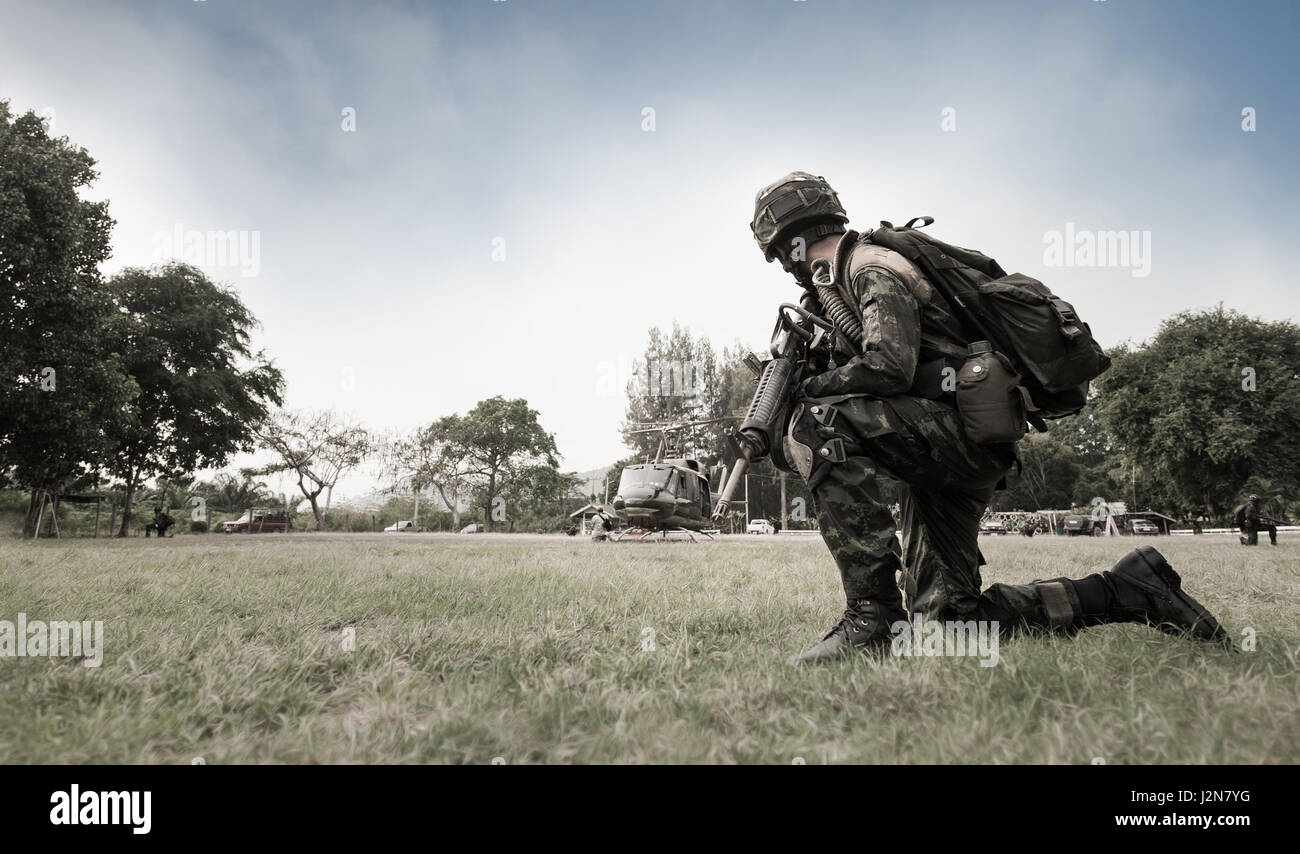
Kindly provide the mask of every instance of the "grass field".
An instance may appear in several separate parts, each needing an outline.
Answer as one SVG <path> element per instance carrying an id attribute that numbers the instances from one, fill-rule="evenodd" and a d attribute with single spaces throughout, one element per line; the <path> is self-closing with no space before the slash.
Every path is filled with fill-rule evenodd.
<path id="1" fill-rule="evenodd" d="M 1090 629 L 1075 639 L 1016 639 L 1002 643 L 998 665 L 985 668 L 969 657 L 856 660 L 817 669 L 792 669 L 784 658 L 819 639 L 843 609 L 837 574 L 821 540 L 739 536 L 714 543 L 595 544 L 567 537 L 297 534 L 288 536 L 181 536 L 167 540 L 0 541 L 0 620 L 103 620 L 106 652 L 98 669 L 69 658 L 0 658 L 0 761 L 23 763 L 357 762 L 518 763 L 690 762 L 695 763 L 1092 763 L 1294 763 L 1300 760 L 1300 681 L 1297 670 L 1300 537 L 1283 537 L 1281 547 L 1242 548 L 1229 537 L 1154 538 L 1190 591 L 1216 613 L 1237 641 L 1251 628 L 1258 648 L 1235 654 L 1133 625 Z M 1004 538 L 983 539 L 986 583 L 1080 574 L 1106 567 L 1135 544 L 1132 539 Z"/>

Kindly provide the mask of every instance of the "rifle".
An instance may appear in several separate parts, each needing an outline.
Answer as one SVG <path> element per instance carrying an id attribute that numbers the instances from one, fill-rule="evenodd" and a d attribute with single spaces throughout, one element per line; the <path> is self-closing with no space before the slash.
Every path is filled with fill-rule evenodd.
<path id="1" fill-rule="evenodd" d="M 733 496 L 750 466 L 769 455 L 780 453 L 780 434 L 784 428 L 792 397 L 801 380 L 810 355 L 822 351 L 833 351 L 837 342 L 835 326 L 800 306 L 784 303 L 779 307 L 770 350 L 773 357 L 764 363 L 746 416 L 738 427 L 727 431 L 727 442 L 737 460 L 720 495 L 711 518 L 718 524 L 730 509 Z"/>

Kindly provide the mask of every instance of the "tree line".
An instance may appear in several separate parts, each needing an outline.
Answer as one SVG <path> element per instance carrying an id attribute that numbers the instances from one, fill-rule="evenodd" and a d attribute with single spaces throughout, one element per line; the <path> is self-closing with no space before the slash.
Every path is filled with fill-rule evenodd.
<path id="1" fill-rule="evenodd" d="M 1214 520 L 1225 519 L 1248 494 L 1259 494 L 1277 514 L 1295 520 L 1300 512 L 1300 327 L 1289 321 L 1266 322 L 1220 306 L 1206 310 L 1181 312 L 1163 321 L 1151 341 L 1110 347 L 1112 367 L 1094 382 L 1088 406 L 1080 414 L 1049 422 L 1047 432 L 1032 431 L 1020 444 L 1021 464 L 994 498 L 993 511 L 1086 509 L 1096 497 L 1162 512 L 1180 521 L 1202 513 Z M 753 375 L 741 362 L 747 351 L 740 343 L 717 350 L 705 339 L 676 326 L 669 333 L 653 327 L 635 378 L 628 385 L 624 435 L 632 453 L 613 468 L 654 457 L 660 436 L 634 431 L 644 424 L 718 419 L 728 416 L 737 424 L 752 395 Z M 782 509 L 778 472 L 767 462 L 755 469 L 750 485 L 750 517 L 780 518 Z M 731 463 L 722 436 L 726 421 L 685 431 L 689 451 L 714 471 Z M 787 477 L 785 511 L 811 506 L 798 477 Z M 885 481 L 881 496 L 890 504 L 898 499 L 898 485 Z M 678 386 L 661 378 L 681 373 L 693 379 Z"/>
<path id="2" fill-rule="evenodd" d="M 172 499 L 168 490 L 202 470 L 222 469 L 236 453 L 263 450 L 270 461 L 226 477 L 244 490 L 264 476 L 284 475 L 295 483 L 318 531 L 325 529 L 335 487 L 346 476 L 366 467 L 395 494 L 409 495 L 417 517 L 421 498 L 449 511 L 456 530 L 467 512 L 487 530 L 556 530 L 567 525 L 566 509 L 581 496 L 576 475 L 560 471 L 555 441 L 525 400 L 489 397 L 464 414 L 445 415 L 406 435 L 382 435 L 331 411 L 303 412 L 283 409 L 285 379 L 272 360 L 249 344 L 258 323 L 236 293 L 187 264 L 174 262 L 102 276 L 113 225 L 107 203 L 81 198 L 96 178 L 94 158 L 65 138 L 52 138 L 35 112 L 16 115 L 0 100 L 0 382 L 0 488 L 25 490 L 24 535 L 33 536 L 43 509 L 59 494 L 108 491 L 120 498 L 119 536 L 128 534 L 139 497 Z M 1275 511 L 1295 518 L 1300 477 L 1300 327 L 1289 321 L 1266 322 L 1220 306 L 1167 318 L 1149 342 L 1111 347 L 1112 368 L 1095 381 L 1088 409 L 1020 442 L 1022 464 L 995 498 L 994 510 L 1079 509 L 1098 496 L 1182 518 L 1193 512 L 1221 519 L 1249 492 L 1272 498 Z M 720 348 L 676 325 L 668 332 L 653 327 L 628 393 L 623 437 L 631 453 L 607 472 L 611 493 L 623 464 L 654 458 L 661 441 L 677 454 L 694 456 L 718 478 L 729 460 L 723 432 L 748 405 L 753 382 L 741 344 Z M 752 469 L 748 508 L 751 518 L 811 515 L 811 500 L 797 478 L 784 478 L 767 461 Z M 667 436 L 654 428 L 685 420 L 698 425 Z M 895 483 L 881 488 L 887 502 L 899 497 Z"/>
<path id="3" fill-rule="evenodd" d="M 262 449 L 272 461 L 225 478 L 216 490 L 192 486 L 193 495 L 248 502 L 266 499 L 254 478 L 283 473 L 295 481 L 320 531 L 339 480 L 366 463 L 397 490 L 435 491 L 458 521 L 462 509 L 479 508 L 485 529 L 528 518 L 532 525 L 559 525 L 577 477 L 559 472 L 555 442 L 525 401 L 489 398 L 465 415 L 446 416 L 408 436 L 384 437 L 333 412 L 296 412 L 283 409 L 285 379 L 272 360 L 249 344 L 258 322 L 232 289 L 218 284 L 193 265 L 175 262 L 125 270 L 107 279 L 99 270 L 110 254 L 111 219 L 107 202 L 81 198 L 97 177 L 94 158 L 65 138 L 52 138 L 36 113 L 13 114 L 7 101 L 0 101 L 0 377 L 0 488 L 25 490 L 24 536 L 36 536 L 38 520 L 60 495 L 108 492 L 120 503 L 119 537 L 129 533 L 138 499 L 143 496 L 175 509 L 174 485 L 193 482 L 194 472 L 225 467 L 235 454 Z"/>

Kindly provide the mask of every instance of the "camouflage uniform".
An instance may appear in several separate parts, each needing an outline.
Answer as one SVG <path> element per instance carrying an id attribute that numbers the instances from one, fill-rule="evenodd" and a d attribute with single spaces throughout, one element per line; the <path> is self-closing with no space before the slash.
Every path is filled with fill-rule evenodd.
<path id="1" fill-rule="evenodd" d="M 1246 545 L 1257 545 L 1259 533 L 1264 530 L 1269 534 L 1270 544 L 1277 546 L 1277 527 L 1271 520 L 1264 518 L 1261 512 L 1258 499 L 1253 495 L 1244 507 L 1244 515 L 1245 519 L 1241 529 L 1243 533 L 1242 543 Z"/>
<path id="2" fill-rule="evenodd" d="M 1224 644 L 1228 637 L 1210 613 L 1181 589 L 1181 578 L 1153 548 L 1137 548 L 1108 571 L 1076 580 L 1061 578 L 1021 585 L 996 584 L 981 593 L 978 524 L 997 484 L 1016 460 L 1015 444 L 976 444 L 967 438 L 955 408 L 953 379 L 968 354 L 963 327 L 945 300 L 907 259 L 845 230 L 849 218 L 825 178 L 795 171 L 759 191 L 750 227 L 767 261 L 776 260 L 805 287 L 804 308 L 829 319 L 854 338 L 833 368 L 824 360 L 798 390 L 775 461 L 800 473 L 814 496 L 818 526 L 839 567 L 848 602 L 844 617 L 818 644 L 790 660 L 797 665 L 838 659 L 852 649 L 879 649 L 889 641 L 892 622 L 905 617 L 896 575 L 901 569 L 909 609 L 929 620 L 997 620 L 1001 631 L 1037 627 L 1065 633 L 1105 622 L 1138 622 Z M 905 486 L 898 526 L 904 530 L 901 549 L 895 535 L 895 519 L 881 499 L 877 478 L 890 475 Z M 829 280 L 803 252 L 828 240 L 838 234 Z"/>
<path id="3" fill-rule="evenodd" d="M 861 355 L 832 370 L 813 376 L 802 385 L 788 425 L 785 451 L 813 493 L 820 530 L 837 563 L 848 600 L 898 601 L 896 574 L 901 570 L 908 611 L 932 619 L 998 619 L 1007 629 L 1016 624 L 1047 626 L 1072 622 L 1080 609 L 1070 585 L 1051 582 L 1014 586 L 998 584 L 981 593 L 979 523 L 996 486 L 1017 460 L 1014 444 L 979 445 L 966 440 L 950 391 L 944 389 L 944 368 L 958 368 L 966 352 L 961 327 L 941 295 L 933 291 L 914 265 L 895 252 L 864 242 L 851 230 L 839 241 L 833 278 L 847 286 L 846 298 L 861 308 L 863 335 Z M 900 548 L 890 510 L 882 501 L 877 481 L 884 474 L 903 483 Z"/>

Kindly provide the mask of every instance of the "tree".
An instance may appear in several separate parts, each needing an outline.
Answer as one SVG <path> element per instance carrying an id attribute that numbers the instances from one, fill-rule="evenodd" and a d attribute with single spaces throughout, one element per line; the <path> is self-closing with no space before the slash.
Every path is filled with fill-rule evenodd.
<path id="1" fill-rule="evenodd" d="M 266 465 L 242 470 L 244 475 L 250 477 L 289 472 L 296 475 L 299 489 L 311 505 L 317 531 L 323 530 L 324 510 L 328 508 L 333 489 L 344 474 L 360 465 L 375 450 L 374 440 L 365 429 L 338 416 L 331 411 L 295 412 L 281 410 L 273 413 L 259 425 L 257 433 L 261 446 L 275 454 L 278 459 Z M 326 508 L 322 509 L 319 502 L 320 493 L 328 491 Z"/>
<path id="2" fill-rule="evenodd" d="M 1267 322 L 1219 307 L 1199 313 L 1183 312 L 1163 322 L 1154 340 L 1137 348 L 1121 346 L 1112 353 L 1113 367 L 1099 378 L 1098 414 L 1122 456 L 1164 494 L 1165 500 L 1188 507 L 1205 507 L 1214 517 L 1231 506 L 1252 481 L 1267 478 L 1270 485 L 1294 495 L 1300 482 L 1300 369 L 1300 328 L 1288 321 Z"/>
<path id="3" fill-rule="evenodd" d="M 474 485 L 474 504 L 482 510 L 484 529 L 491 532 L 494 522 L 501 521 L 504 507 L 497 502 L 518 487 L 531 468 L 540 465 L 558 469 L 558 452 L 553 435 L 546 432 L 539 424 L 537 412 L 529 408 L 526 399 L 510 400 L 497 396 L 480 402 L 463 417 L 452 415 L 436 423 L 448 446 L 447 455 L 450 460 L 462 452 L 467 479 Z"/>
<path id="4" fill-rule="evenodd" d="M 97 178 L 93 157 L 64 138 L 50 139 L 42 120 L 31 111 L 14 117 L 7 101 L 0 101 L 0 485 L 9 482 L 33 490 L 23 534 L 34 537 L 36 517 L 47 496 L 104 463 L 109 449 L 106 433 L 118 420 L 134 389 L 113 348 L 107 330 L 113 318 L 112 304 L 97 267 L 110 255 L 109 241 L 112 224 L 106 202 L 84 201 L 79 194 Z"/>
<path id="5" fill-rule="evenodd" d="M 208 505 L 209 509 L 222 512 L 236 512 L 252 507 L 276 503 L 278 499 L 264 482 L 256 481 L 246 476 L 237 477 L 228 473 L 220 473 L 212 483 L 201 484 L 199 488 Z"/>
<path id="6" fill-rule="evenodd" d="M 260 352 L 250 351 L 250 333 L 257 322 L 234 291 L 211 282 L 199 269 L 185 263 L 172 263 L 149 270 L 128 267 L 108 283 L 122 314 L 115 325 L 125 367 L 139 388 L 123 423 L 110 433 L 115 443 L 115 474 L 124 480 L 126 497 L 119 537 L 128 533 L 135 490 L 148 478 L 160 475 L 174 477 L 224 465 L 234 452 L 253 450 L 256 425 L 266 417 L 271 406 L 282 403 L 282 373 Z"/>
<path id="7" fill-rule="evenodd" d="M 170 478 L 160 475 L 150 487 L 142 488 L 137 494 L 137 500 L 142 501 L 146 504 L 153 503 L 167 509 L 176 510 L 190 506 L 187 500 L 193 495 L 197 494 L 200 486 L 196 479 L 189 477 Z"/>
<path id="8" fill-rule="evenodd" d="M 523 467 L 516 479 L 511 497 L 510 531 L 514 531 L 517 526 L 531 530 L 552 531 L 563 530 L 568 524 L 566 501 L 577 500 L 573 503 L 574 509 L 585 501 L 579 488 L 582 484 L 581 477 L 574 473 L 563 473 L 553 466 L 542 464 Z"/>
<path id="9" fill-rule="evenodd" d="M 460 417 L 454 415 L 444 417 L 408 435 L 386 443 L 384 474 L 393 484 L 395 489 L 408 488 L 417 499 L 423 491 L 432 487 L 451 514 L 453 532 L 460 529 L 462 500 L 468 492 L 473 472 L 467 447 L 460 443 L 462 430 Z"/>
<path id="10" fill-rule="evenodd" d="M 627 387 L 628 402 L 624 434 L 625 442 L 640 459 L 652 458 L 658 449 L 660 433 L 631 433 L 640 425 L 712 420 L 733 414 L 733 401 L 728 399 L 728 377 L 708 339 L 692 337 L 689 330 L 675 325 L 667 336 L 657 326 L 649 329 L 647 346 L 643 358 L 635 364 L 636 375 Z M 724 446 L 723 433 L 724 424 L 716 423 L 692 428 L 688 435 L 681 438 L 683 452 L 694 454 L 702 463 L 711 464 L 718 460 Z M 745 368 L 737 362 L 733 367 Z"/>
<path id="11" fill-rule="evenodd" d="M 999 505 L 1008 509 L 1056 509 L 1072 507 L 1072 493 L 1080 468 L 1075 450 L 1065 439 L 1066 430 L 1053 423 L 1048 432 L 1031 433 L 1019 445 L 1022 461 L 1019 475 L 1008 475 L 1008 490 L 996 499 Z"/>

